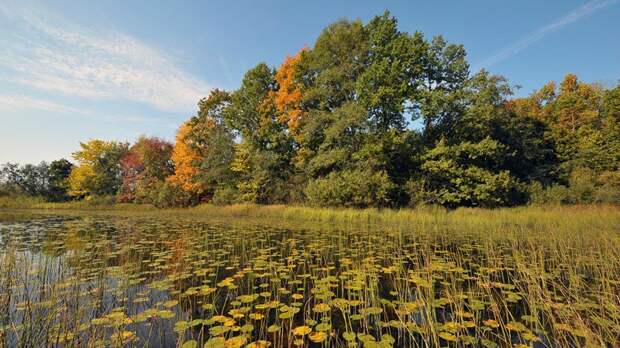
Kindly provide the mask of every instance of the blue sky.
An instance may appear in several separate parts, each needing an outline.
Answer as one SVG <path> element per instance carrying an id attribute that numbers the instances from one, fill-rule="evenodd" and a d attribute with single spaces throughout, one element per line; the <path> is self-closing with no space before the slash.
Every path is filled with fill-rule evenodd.
<path id="1" fill-rule="evenodd" d="M 477 1 L 268 1 L 64 1 L 0 0 L 0 162 L 33 163 L 67 157 L 79 147 L 79 142 L 94 138 L 131 141 L 143 134 L 160 136 L 172 140 L 177 126 L 194 113 L 198 99 L 212 88 L 235 89 L 246 70 L 262 60 L 277 67 L 287 54 L 294 54 L 300 47 L 312 45 L 322 28 L 340 18 L 359 18 L 365 21 L 387 9 L 398 18 L 401 30 L 412 32 L 418 30 L 428 37 L 441 34 L 450 42 L 464 44 L 473 69 L 486 68 L 492 72 L 506 76 L 512 84 L 522 86 L 517 95 L 526 95 L 549 80 L 559 80 L 567 73 L 575 73 L 584 81 L 614 85 L 620 78 L 620 0 Z"/>

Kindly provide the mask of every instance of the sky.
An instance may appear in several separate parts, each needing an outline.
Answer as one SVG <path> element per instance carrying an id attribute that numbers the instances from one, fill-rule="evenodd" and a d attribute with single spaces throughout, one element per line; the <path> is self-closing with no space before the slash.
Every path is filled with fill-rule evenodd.
<path id="1" fill-rule="evenodd" d="M 581 80 L 614 86 L 620 79 L 620 0 L 571 0 L 521 1 L 487 0 L 461 1 L 374 1 L 356 0 L 270 1 L 171 1 L 137 0 L 130 1 L 0 0 L 0 162 L 35 163 L 70 157 L 79 147 L 79 143 L 93 138 L 131 142 L 141 135 L 151 135 L 173 140 L 177 127 L 196 112 L 198 100 L 214 88 L 231 90 L 238 87 L 245 71 L 262 61 L 274 67 L 304 46 L 311 47 L 323 28 L 341 18 L 368 20 L 387 9 L 398 19 L 401 31 L 421 31 L 427 38 L 442 34 L 447 41 L 465 45 L 473 72 L 483 68 L 506 77 L 517 89 L 516 96 L 525 96 L 549 81 L 559 81 L 566 73 L 575 73 Z"/>

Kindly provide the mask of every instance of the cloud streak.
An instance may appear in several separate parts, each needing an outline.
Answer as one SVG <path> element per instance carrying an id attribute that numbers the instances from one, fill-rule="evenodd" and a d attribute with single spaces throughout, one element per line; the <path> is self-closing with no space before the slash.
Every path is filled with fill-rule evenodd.
<path id="1" fill-rule="evenodd" d="M 96 31 L 73 25 L 50 15 L 33 14 L 31 10 L 22 9 L 0 4 L 0 22 L 5 22 L 0 27 L 0 45 L 4 51 L 0 58 L 0 67 L 9 72 L 6 80 L 43 91 L 95 100 L 127 100 L 143 103 L 160 110 L 178 112 L 194 111 L 198 98 L 206 95 L 211 88 L 207 83 L 191 76 L 180 68 L 171 57 L 139 40 L 123 33 L 112 31 Z"/>
<path id="2" fill-rule="evenodd" d="M 33 109 L 53 112 L 66 113 L 76 113 L 83 114 L 84 111 L 52 101 L 20 95 L 9 94 L 0 95 L 0 110 L 11 111 L 17 109 L 21 110 L 28 109 Z"/>
<path id="3" fill-rule="evenodd" d="M 511 57 L 517 54 L 546 36 L 595 12 L 614 4 L 620 0 L 592 0 L 577 8 L 548 24 L 538 29 L 526 36 L 508 45 L 492 56 L 476 65 L 473 70 L 476 71 L 482 68 L 487 68 Z"/>

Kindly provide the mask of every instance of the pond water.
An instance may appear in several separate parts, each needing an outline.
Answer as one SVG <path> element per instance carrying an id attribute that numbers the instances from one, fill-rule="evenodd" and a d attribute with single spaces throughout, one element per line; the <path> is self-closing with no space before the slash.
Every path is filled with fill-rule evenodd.
<path id="1" fill-rule="evenodd" d="M 451 234 L 393 231 L 365 228 L 340 229 L 327 227 L 293 228 L 256 223 L 234 224 L 193 219 L 146 216 L 77 215 L 73 216 L 37 216 L 0 222 L 0 343 L 10 347 L 65 346 L 244 347 L 333 346 L 398 347 L 463 345 L 480 346 L 546 346 L 585 345 L 589 341 L 613 347 L 620 335 L 617 272 L 605 275 L 606 286 L 601 279 L 605 261 L 595 255 L 579 264 L 564 259 L 539 256 L 524 260 L 520 257 L 548 252 L 514 239 L 486 239 L 466 233 Z M 516 255 L 515 247 L 525 250 Z"/>

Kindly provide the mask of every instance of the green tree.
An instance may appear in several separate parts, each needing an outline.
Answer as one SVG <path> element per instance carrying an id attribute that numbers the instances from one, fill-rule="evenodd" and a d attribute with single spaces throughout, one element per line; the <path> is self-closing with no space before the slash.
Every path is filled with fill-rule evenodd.
<path id="1" fill-rule="evenodd" d="M 368 39 L 368 33 L 360 21 L 350 21 L 342 20 L 327 27 L 321 34 L 312 49 L 303 52 L 299 66 L 299 80 L 302 84 L 303 108 L 307 115 L 299 142 L 299 149 L 295 159 L 297 165 L 305 174 L 308 181 L 306 192 L 311 195 L 312 204 L 342 204 L 344 199 L 334 199 L 314 194 L 314 187 L 320 187 L 353 178 L 362 165 L 372 168 L 373 164 L 365 163 L 356 155 L 363 147 L 366 140 L 370 135 L 370 112 L 358 102 L 359 90 L 363 91 L 364 99 L 368 105 L 374 103 L 372 94 L 372 74 L 366 74 L 366 85 L 357 82 L 366 67 L 369 55 L 370 43 Z M 341 175 L 335 174 L 350 169 L 349 175 Z M 318 199 L 328 199 L 322 203 Z"/>
<path id="2" fill-rule="evenodd" d="M 423 72 L 420 77 L 421 85 L 417 91 L 417 95 L 413 102 L 416 118 L 422 117 L 424 128 L 424 134 L 427 144 L 433 144 L 449 131 L 454 121 L 463 111 L 462 99 L 465 85 L 469 79 L 469 65 L 466 59 L 466 53 L 463 45 L 449 44 L 440 35 L 432 39 L 425 51 Z"/>
<path id="3" fill-rule="evenodd" d="M 365 59 L 367 65 L 356 81 L 356 88 L 359 100 L 368 112 L 372 125 L 382 131 L 386 131 L 391 128 L 403 130 L 407 122 L 404 117 L 407 106 L 411 104 L 416 94 L 416 90 L 421 86 L 424 69 L 424 61 L 427 45 L 424 41 L 421 33 L 415 33 L 412 38 L 406 33 L 398 31 L 397 20 L 386 12 L 381 16 L 376 16 L 364 27 L 368 42 L 368 48 Z"/>
<path id="4" fill-rule="evenodd" d="M 489 137 L 503 146 L 506 150 L 498 154 L 501 158 L 501 169 L 506 170 L 521 181 L 526 182 L 538 181 L 547 185 L 557 180 L 559 163 L 554 139 L 549 135 L 549 129 L 544 122 L 527 115 L 519 115 L 514 112 L 513 107 L 508 99 L 512 94 L 512 89 L 504 77 L 492 75 L 483 70 L 473 76 L 467 81 L 463 95 L 463 111 L 452 123 L 450 129 L 446 132 L 448 143 L 453 144 L 466 141 L 473 142 L 479 142 Z"/>
<path id="5" fill-rule="evenodd" d="M 312 49 L 303 52 L 299 64 L 299 73 L 298 79 L 302 86 L 302 109 L 309 110 L 330 111 L 356 99 L 357 95 L 356 81 L 365 68 L 368 49 L 368 42 L 363 23 L 359 20 L 353 21 L 341 20 L 330 25 L 321 32 Z"/>
<path id="6" fill-rule="evenodd" d="M 230 167 L 234 154 L 234 134 L 225 123 L 225 113 L 231 104 L 231 98 L 230 93 L 216 89 L 214 89 L 207 98 L 203 98 L 199 103 L 199 110 L 197 116 L 191 119 L 190 123 L 191 127 L 191 131 L 187 136 L 190 141 L 191 146 L 196 150 L 200 158 L 197 164 L 199 171 L 197 176 L 197 180 L 203 183 L 204 187 L 209 187 L 209 195 L 212 196 L 218 186 L 224 185 L 228 183 L 232 180 L 232 173 Z"/>
<path id="7" fill-rule="evenodd" d="M 281 112 L 276 105 L 277 87 L 275 71 L 261 63 L 246 73 L 240 89 L 232 93 L 230 103 L 223 113 L 227 125 L 241 135 L 241 143 L 235 146 L 233 171 L 236 175 L 234 187 L 239 190 L 239 200 L 248 202 L 265 203 L 281 203 L 286 202 L 290 199 L 289 194 L 292 189 L 289 181 L 293 174 L 292 158 L 294 153 L 294 141 L 287 127 L 287 123 L 280 121 Z"/>
<path id="8" fill-rule="evenodd" d="M 0 177 L 5 184 L 9 187 L 12 192 L 23 193 L 30 196 L 46 196 L 49 188 L 49 166 L 46 162 L 42 162 L 38 165 L 29 164 L 21 165 L 14 163 L 5 163 L 0 171 Z"/>
<path id="9" fill-rule="evenodd" d="M 49 185 L 47 195 L 48 200 L 56 202 L 65 201 L 70 199 L 68 192 L 68 179 L 74 166 L 72 163 L 65 159 L 60 159 L 51 162 L 49 166 L 48 178 Z"/>
<path id="10" fill-rule="evenodd" d="M 398 205 L 405 201 L 400 189 L 417 169 L 422 146 L 420 135 L 406 128 L 406 115 L 426 117 L 428 124 L 433 126 L 456 119 L 458 109 L 455 105 L 449 110 L 453 117 L 432 118 L 447 110 L 430 105 L 443 95 L 444 105 L 461 95 L 468 73 L 468 66 L 464 59 L 464 51 L 461 46 L 449 45 L 439 37 L 428 44 L 420 33 L 409 35 L 398 30 L 397 21 L 387 13 L 373 18 L 366 26 L 358 21 L 338 21 L 322 32 L 313 48 L 303 52 L 298 72 L 298 79 L 302 84 L 303 107 L 306 118 L 296 158 L 297 164 L 306 174 L 308 182 L 307 193 L 331 183 L 350 181 L 353 173 L 387 181 L 389 185 L 379 185 L 388 188 L 385 199 L 378 199 L 374 205 Z"/>
<path id="11" fill-rule="evenodd" d="M 275 90 L 274 78 L 276 73 L 264 63 L 259 63 L 253 68 L 246 72 L 239 89 L 233 92 L 230 96 L 230 105 L 223 112 L 222 116 L 225 120 L 229 128 L 239 134 L 245 139 L 255 142 L 260 142 L 261 134 L 261 124 L 265 122 L 263 119 L 264 114 L 260 112 L 264 107 L 265 100 L 267 100 L 269 93 Z"/>
<path id="12" fill-rule="evenodd" d="M 456 145 L 447 145 L 445 141 L 441 141 L 423 157 L 422 172 L 421 180 L 423 181 L 424 201 L 428 203 L 436 203 L 450 207 L 469 206 L 492 207 L 517 204 L 525 201 L 525 189 L 509 171 L 502 169 L 501 156 L 507 150 L 502 144 L 490 138 L 486 138 L 477 143 L 463 142 Z"/>

